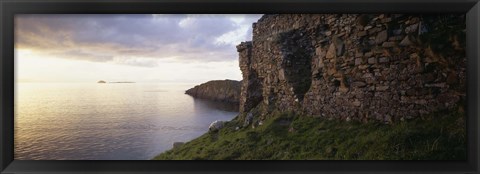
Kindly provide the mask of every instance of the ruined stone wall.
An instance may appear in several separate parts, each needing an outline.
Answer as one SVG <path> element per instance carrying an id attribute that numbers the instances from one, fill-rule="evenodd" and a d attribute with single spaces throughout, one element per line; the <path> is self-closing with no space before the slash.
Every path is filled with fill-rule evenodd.
<path id="1" fill-rule="evenodd" d="M 262 100 L 263 78 L 259 77 L 257 71 L 257 67 L 251 63 L 252 59 L 252 42 L 243 42 L 237 46 L 237 51 L 239 52 L 240 56 L 239 62 L 242 73 L 243 80 L 241 85 L 240 102 L 240 106 L 239 110 L 241 113 L 246 112 L 257 106 Z"/>
<path id="2" fill-rule="evenodd" d="M 244 113 L 257 106 L 261 106 L 263 114 L 276 110 L 301 112 L 308 115 L 349 120 L 353 119 L 365 121 L 372 119 L 388 122 L 404 119 L 409 119 L 441 109 L 452 107 L 465 95 L 466 71 L 464 16 L 458 15 L 423 16 L 416 15 L 376 14 L 282 14 L 280 15 L 264 15 L 257 23 L 253 24 L 253 41 L 240 44 L 237 48 L 240 54 L 240 65 L 243 76 L 240 104 L 240 111 Z"/>

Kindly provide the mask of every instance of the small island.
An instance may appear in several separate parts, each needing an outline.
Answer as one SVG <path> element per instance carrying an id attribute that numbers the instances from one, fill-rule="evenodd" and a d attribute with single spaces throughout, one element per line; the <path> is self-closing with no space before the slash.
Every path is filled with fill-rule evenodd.
<path id="1" fill-rule="evenodd" d="M 108 82 L 111 83 L 136 83 L 134 82 L 124 81 L 121 81 L 117 82 Z"/>
<path id="2" fill-rule="evenodd" d="M 107 82 L 110 83 L 134 83 L 136 82 L 124 81 L 120 81 L 116 82 Z M 105 81 L 101 80 L 96 83 L 108 83 Z"/>

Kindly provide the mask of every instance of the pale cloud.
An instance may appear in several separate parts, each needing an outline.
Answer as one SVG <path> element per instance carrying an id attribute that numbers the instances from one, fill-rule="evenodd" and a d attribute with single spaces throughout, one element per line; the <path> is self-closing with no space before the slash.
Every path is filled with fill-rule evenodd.
<path id="1" fill-rule="evenodd" d="M 136 62 L 135 57 L 146 57 L 158 59 L 175 56 L 179 59 L 204 62 L 217 61 L 230 61 L 238 58 L 235 47 L 239 42 L 252 39 L 249 33 L 252 23 L 258 19 L 261 15 L 66 15 L 17 15 L 16 20 L 16 26 L 15 35 L 17 48 L 24 48 L 40 50 L 54 54 L 58 57 L 100 62 L 108 62 L 114 60 L 119 56 L 132 57 L 132 62 Z"/>
<path id="2" fill-rule="evenodd" d="M 135 66 L 148 67 L 157 67 L 158 65 L 158 61 L 157 59 L 147 58 L 129 57 L 124 57 L 118 56 L 120 57 L 115 57 L 113 61 L 114 62 L 118 64 Z"/>

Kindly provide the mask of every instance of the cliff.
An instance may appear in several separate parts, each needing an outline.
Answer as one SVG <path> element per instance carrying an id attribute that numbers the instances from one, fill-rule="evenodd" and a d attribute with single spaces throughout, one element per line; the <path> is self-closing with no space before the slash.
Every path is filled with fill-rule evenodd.
<path id="1" fill-rule="evenodd" d="M 240 85 L 242 84 L 238 81 L 230 80 L 226 79 L 228 80 L 217 80 L 209 81 L 205 83 L 198 85 L 193 88 L 187 90 L 185 93 L 194 97 L 197 98 L 205 99 L 213 101 L 225 102 L 237 104 L 239 103 L 240 89 Z"/>
<path id="2" fill-rule="evenodd" d="M 165 152 L 154 158 L 161 160 L 193 159 L 288 160 L 296 159 L 337 160 L 466 160 L 465 110 L 464 105 L 466 91 L 465 15 L 408 15 L 386 14 L 283 14 L 278 15 L 265 15 L 253 25 L 253 40 L 237 46 L 240 67 L 243 77 L 240 96 L 240 114 L 216 132 L 209 132 L 177 148 Z"/>
<path id="3" fill-rule="evenodd" d="M 461 99 L 465 98 L 466 82 L 465 25 L 465 15 L 420 15 L 370 14 L 366 15 L 352 14 L 282 14 L 278 15 L 265 15 L 253 25 L 253 41 L 244 42 L 237 46 L 243 79 L 241 90 L 240 105 L 240 113 L 248 113 L 254 108 L 261 108 L 259 116 L 263 117 L 274 110 L 288 111 L 320 117 L 362 121 L 375 120 L 387 123 L 419 117 L 443 109 L 453 108 Z"/>

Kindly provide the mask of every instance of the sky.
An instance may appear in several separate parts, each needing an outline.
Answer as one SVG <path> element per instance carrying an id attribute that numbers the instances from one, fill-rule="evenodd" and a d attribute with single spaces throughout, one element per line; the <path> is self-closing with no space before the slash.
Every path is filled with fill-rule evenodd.
<path id="1" fill-rule="evenodd" d="M 219 80 L 226 79 L 241 80 L 241 73 L 238 63 L 238 54 L 235 46 L 241 42 L 251 40 L 252 34 L 252 23 L 256 22 L 262 15 L 256 14 L 243 15 L 239 14 L 219 15 L 197 14 L 193 15 L 183 14 L 129 14 L 125 15 L 109 14 L 72 14 L 24 14 L 15 16 L 15 74 L 17 82 L 95 82 L 100 80 L 111 81 L 118 81 L 184 83 L 201 83 L 211 80 Z"/>

